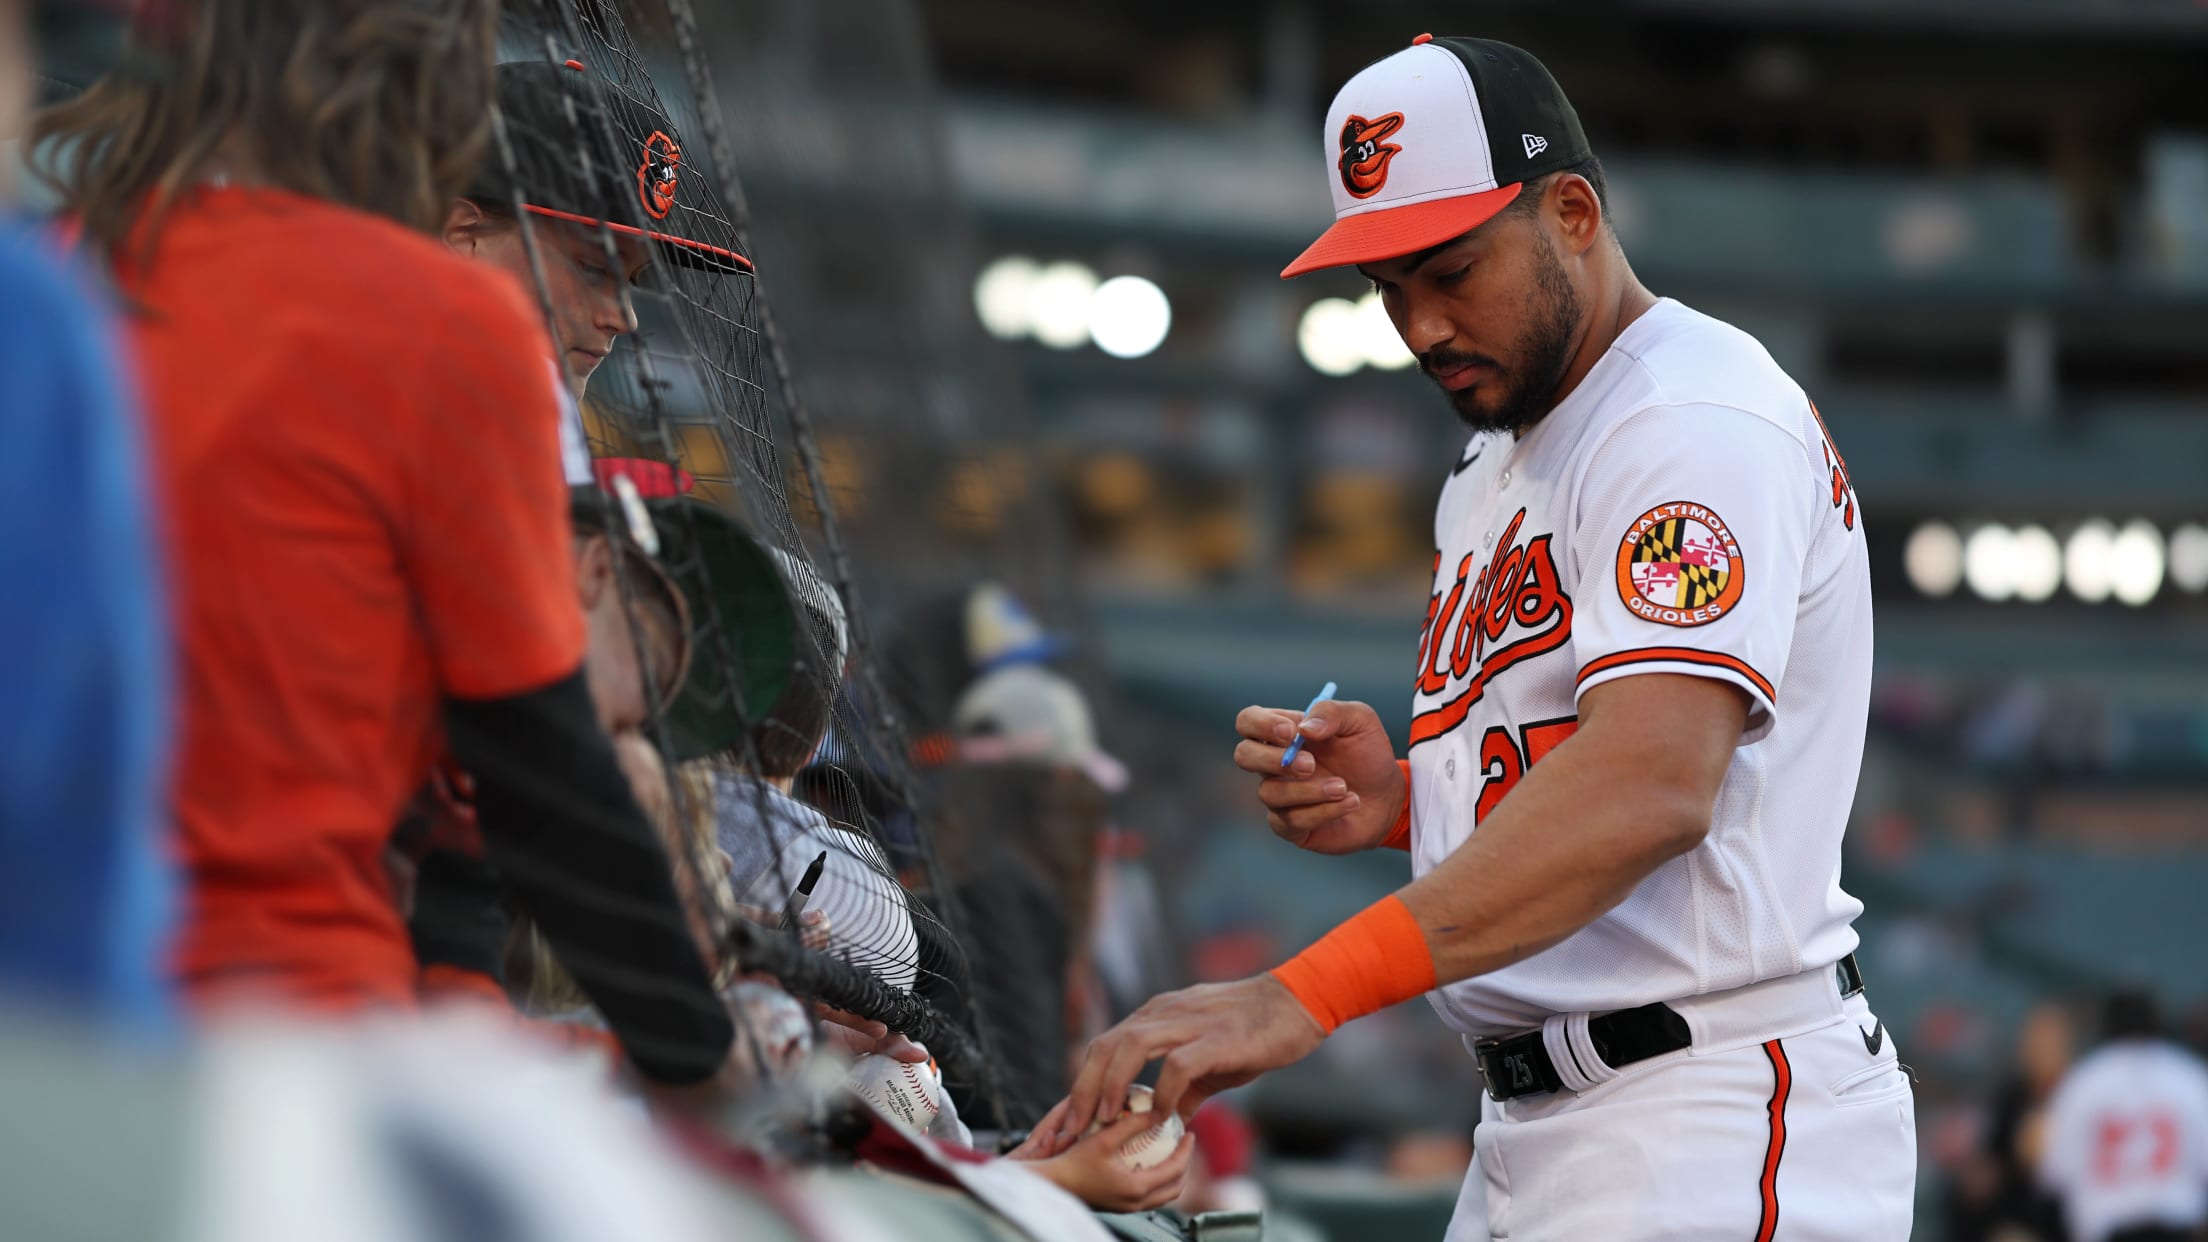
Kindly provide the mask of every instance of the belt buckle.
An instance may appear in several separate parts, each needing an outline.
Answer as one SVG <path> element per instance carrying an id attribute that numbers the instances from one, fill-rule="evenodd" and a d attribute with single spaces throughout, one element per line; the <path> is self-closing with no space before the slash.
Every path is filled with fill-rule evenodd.
<path id="1" fill-rule="evenodd" d="M 1527 1059 L 1531 1051 L 1504 1052 L 1505 1045 L 1514 1041 L 1496 1039 L 1476 1043 L 1474 1047 L 1476 1069 L 1489 1095 L 1499 1101 L 1506 1100 L 1546 1090 Z M 1507 1071 L 1510 1080 L 1506 1089 L 1501 1089 L 1489 1069 L 1490 1055 L 1500 1061 Z"/>
<path id="2" fill-rule="evenodd" d="M 1860 967 L 1854 954 L 1850 953 L 1844 956 L 1834 966 L 1835 981 L 1843 1001 L 1866 991 Z"/>

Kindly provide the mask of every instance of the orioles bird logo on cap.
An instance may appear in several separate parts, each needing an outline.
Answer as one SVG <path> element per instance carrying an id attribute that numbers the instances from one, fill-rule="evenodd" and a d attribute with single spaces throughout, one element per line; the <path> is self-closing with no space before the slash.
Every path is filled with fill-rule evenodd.
<path id="1" fill-rule="evenodd" d="M 674 207 L 681 156 L 679 146 L 664 132 L 654 131 L 644 144 L 642 162 L 637 171 L 640 200 L 645 210 L 655 219 L 664 219 Z"/>
<path id="2" fill-rule="evenodd" d="M 1353 114 L 1347 117 L 1340 132 L 1341 155 L 1338 166 L 1343 187 L 1351 196 L 1362 199 L 1377 193 L 1385 184 L 1389 162 L 1401 149 L 1398 145 L 1382 141 L 1402 127 L 1405 118 L 1399 111 L 1370 120 Z"/>

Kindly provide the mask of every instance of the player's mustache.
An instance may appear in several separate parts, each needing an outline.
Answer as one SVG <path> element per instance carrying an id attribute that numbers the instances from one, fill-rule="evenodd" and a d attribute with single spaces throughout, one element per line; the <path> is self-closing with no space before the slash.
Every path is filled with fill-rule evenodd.
<path id="1" fill-rule="evenodd" d="M 1469 365 L 1481 365 L 1501 370 L 1500 363 L 1491 357 L 1481 354 L 1436 348 L 1417 356 L 1421 369 L 1431 376 L 1436 372 L 1454 369 Z"/>

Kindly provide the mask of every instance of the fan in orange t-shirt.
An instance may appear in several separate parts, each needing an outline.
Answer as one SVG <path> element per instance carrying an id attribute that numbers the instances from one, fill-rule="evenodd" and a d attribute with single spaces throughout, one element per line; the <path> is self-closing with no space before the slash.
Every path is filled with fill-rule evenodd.
<path id="1" fill-rule="evenodd" d="M 418 5 L 372 0 L 294 7 L 202 0 L 190 36 L 151 21 L 132 32 L 140 57 L 169 60 L 168 72 L 111 77 L 46 116 L 40 129 L 91 154 L 58 177 L 91 245 L 103 251 L 129 304 L 174 579 L 184 713 L 174 789 L 179 852 L 190 883 L 178 971 L 202 1006 L 247 994 L 331 1007 L 411 1006 L 416 964 L 381 861 L 393 824 L 443 744 L 475 777 L 492 857 L 561 956 L 597 960 L 595 1002 L 647 1078 L 675 1084 L 707 1080 L 726 1063 L 732 1028 L 685 928 L 663 848 L 634 802 L 591 707 L 559 444 L 557 391 L 541 320 L 511 280 L 451 254 L 429 234 L 483 151 L 492 96 L 490 0 L 461 0 L 430 30 Z M 373 30 L 376 58 L 343 53 Z"/>

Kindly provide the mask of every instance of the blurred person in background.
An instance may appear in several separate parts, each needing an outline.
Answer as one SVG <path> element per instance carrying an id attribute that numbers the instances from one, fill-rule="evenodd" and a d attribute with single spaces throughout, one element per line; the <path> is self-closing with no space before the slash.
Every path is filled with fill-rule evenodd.
<path id="1" fill-rule="evenodd" d="M 36 137 L 71 158 L 42 169 L 137 315 L 132 324 L 150 410 L 155 481 L 173 549 L 185 711 L 172 805 L 191 899 L 177 970 L 203 1008 L 252 998 L 339 1011 L 413 1006 L 417 966 L 382 860 L 403 803 L 427 778 L 440 731 L 474 782 L 489 853 L 590 993 L 646 1079 L 671 1086 L 707 1083 L 729 1059 L 733 1031 L 686 929 L 663 848 L 630 793 L 590 699 L 560 463 L 559 400 L 542 325 L 513 284 L 449 254 L 433 236 L 483 156 L 490 131 L 496 6 L 486 0 L 433 7 L 395 0 L 190 0 L 141 10 L 126 52 L 135 72 L 110 75 L 42 117 Z M 423 337 L 467 339 L 470 349 L 420 349 Z"/>
<path id="2" fill-rule="evenodd" d="M 2047 1106 L 2038 1169 L 2041 1182 L 2060 1199 L 2072 1242 L 2181 1242 L 2200 1238 L 2208 1217 L 2208 1068 L 2195 1054 L 2165 1037 L 2155 999 L 2144 990 L 2123 990 L 2107 1000 L 2100 1045 L 2078 1061 L 2062 1079 Z"/>
<path id="3" fill-rule="evenodd" d="M 1009 663 L 979 677 L 958 700 L 950 714 L 953 760 L 930 773 L 930 819 L 944 880 L 960 915 L 957 926 L 972 982 L 969 994 L 936 997 L 939 1004 L 992 1034 L 1006 1116 L 983 1115 L 985 1126 L 1014 1130 L 1033 1126 L 1063 1093 L 1080 1033 L 1092 1025 L 1087 948 L 1093 928 L 1099 854 L 1110 795 L 1125 786 L 1125 769 L 1098 745 L 1086 698 L 1068 678 L 1039 664 Z"/>
<path id="4" fill-rule="evenodd" d="M 87 276 L 70 268 L 53 237 L 13 213 L 13 185 L 0 185 L 0 325 L 0 372 L 9 388 L 0 425 L 0 525 L 9 532 L 0 567 L 13 587 L 0 624 L 0 890 L 0 991 L 13 999 L 143 1028 L 161 1025 L 170 1005 L 161 961 L 169 946 L 172 875 L 160 853 L 166 818 L 161 796 L 169 731 L 169 633 L 146 482 L 139 413 L 119 377 L 124 371 L 109 313 Z M 20 138 L 32 99 L 32 46 L 23 0 L 0 0 L 0 138 Z"/>
<path id="5" fill-rule="evenodd" d="M 1075 1032 L 1090 1024 L 1085 948 L 1098 895 L 1097 853 L 1104 828 L 1105 788 L 1124 785 L 1124 768 L 1097 746 L 1088 704 L 1078 688 L 1044 665 L 1067 650 L 1067 639 L 1044 628 L 1020 598 L 1000 582 L 983 580 L 926 600 L 903 613 L 885 648 L 883 682 L 907 731 L 922 777 L 919 814 L 935 847 L 944 901 L 958 910 L 956 956 L 963 958 L 973 986 L 962 990 L 946 977 L 923 981 L 928 999 L 953 1017 L 988 1032 L 1000 1059 L 998 1100 L 961 1100 L 981 1128 L 1016 1131 L 1035 1125 L 1062 1093 Z"/>
<path id="6" fill-rule="evenodd" d="M 1169 929 L 1173 923 L 1158 878 L 1147 858 L 1148 841 L 1142 833 L 1108 822 L 1099 838 L 1092 920 L 1081 971 L 1086 1021 L 1074 1025 L 1076 1041 L 1083 1043 L 1182 977 Z"/>
<path id="7" fill-rule="evenodd" d="M 2053 1240 L 2064 1236 L 2059 1206 L 2040 1183 L 2038 1172 L 2046 1144 L 2047 1105 L 2074 1056 L 2074 1028 L 2068 1011 L 2057 1003 L 2037 1005 L 2026 1017 L 2017 1034 L 2013 1068 L 1996 1092 L 1985 1128 L 1983 1150 L 1959 1169 L 1955 1184 L 1950 1188 L 1949 1231 L 1955 1242 L 2023 1237 Z"/>

